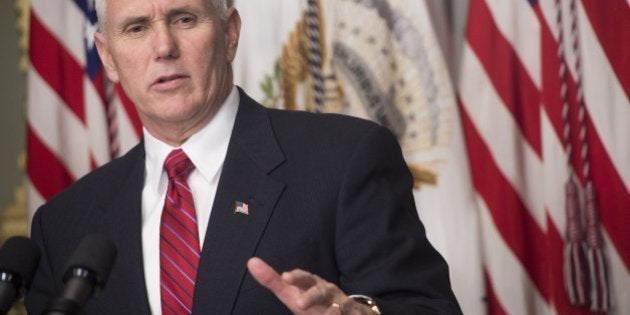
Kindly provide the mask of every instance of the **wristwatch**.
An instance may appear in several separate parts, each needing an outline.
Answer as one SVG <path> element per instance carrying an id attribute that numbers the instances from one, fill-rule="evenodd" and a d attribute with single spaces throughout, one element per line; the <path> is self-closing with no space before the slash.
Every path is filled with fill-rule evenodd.
<path id="1" fill-rule="evenodd" d="M 374 314 L 381 315 L 381 312 L 374 299 L 365 295 L 355 294 L 353 295 L 349 295 L 348 297 L 358 303 L 368 306 L 368 308 L 374 312 Z"/>

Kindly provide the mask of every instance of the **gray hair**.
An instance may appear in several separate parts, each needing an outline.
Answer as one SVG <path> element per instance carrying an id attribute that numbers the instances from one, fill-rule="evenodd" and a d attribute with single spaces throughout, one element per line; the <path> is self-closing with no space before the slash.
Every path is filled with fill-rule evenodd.
<path id="1" fill-rule="evenodd" d="M 106 1 L 107 0 L 89 0 L 94 2 L 94 6 L 97 16 L 98 24 L 97 24 L 99 32 L 103 32 L 105 29 Z M 228 5 L 227 0 L 205 0 L 207 1 L 211 1 L 214 7 L 220 14 L 222 20 L 226 19 L 225 18 L 225 14 Z M 232 3 L 232 1 L 229 2 Z"/>

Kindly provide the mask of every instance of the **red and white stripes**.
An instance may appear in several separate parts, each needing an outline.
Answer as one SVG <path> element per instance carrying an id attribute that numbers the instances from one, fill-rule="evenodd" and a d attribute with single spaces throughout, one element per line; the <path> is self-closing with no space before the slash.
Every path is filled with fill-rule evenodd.
<path id="1" fill-rule="evenodd" d="M 594 275 L 583 280 L 605 290 L 602 279 L 610 279 L 611 314 L 630 309 L 630 301 L 626 298 L 630 292 L 630 234 L 622 222 L 630 222 L 630 199 L 628 173 L 630 166 L 630 142 L 623 140 L 630 131 L 630 103 L 628 99 L 630 53 L 621 49 L 630 39 L 630 8 L 624 0 L 599 1 L 551 0 L 529 1 L 471 0 L 466 42 L 464 47 L 459 90 L 459 100 L 473 181 L 480 207 L 484 262 L 491 313 L 588 313 L 590 309 L 572 306 L 565 290 L 563 256 L 567 225 L 565 183 L 575 169 L 576 194 L 584 194 L 584 218 L 591 225 L 584 225 L 580 219 L 572 221 L 593 234 L 592 245 L 601 244 L 604 251 L 593 251 Z M 607 304 L 600 290 L 596 299 L 585 290 L 585 299 L 598 301 L 593 309 L 602 310 Z M 573 21 L 569 18 L 571 1 L 575 2 Z M 596 232 L 598 214 L 601 221 L 602 234 Z M 572 147 L 580 151 L 569 155 Z M 571 30 L 572 23 L 573 37 L 566 36 Z"/>
<path id="2" fill-rule="evenodd" d="M 31 4 L 30 49 L 29 53 L 31 65 L 28 74 L 27 142 L 29 190 L 29 212 L 31 216 L 39 205 L 91 170 L 105 163 L 118 154 L 116 144 L 120 143 L 119 151 L 124 152 L 138 141 L 140 133 L 138 118 L 132 107 L 120 107 L 120 93 L 116 92 L 111 103 L 106 95 L 106 79 L 100 70 L 91 76 L 87 74 L 89 45 L 94 42 L 87 37 L 92 36 L 93 26 L 77 2 L 68 0 L 59 1 L 33 0 Z M 115 117 L 107 110 L 113 106 L 120 108 Z"/>

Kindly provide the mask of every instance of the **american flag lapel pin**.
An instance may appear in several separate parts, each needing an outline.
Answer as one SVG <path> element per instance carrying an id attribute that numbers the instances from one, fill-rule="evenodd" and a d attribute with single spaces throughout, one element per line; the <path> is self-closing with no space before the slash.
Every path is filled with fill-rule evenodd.
<path id="1" fill-rule="evenodd" d="M 240 201 L 235 201 L 234 211 L 234 215 L 235 214 L 249 215 L 249 208 L 247 203 Z"/>

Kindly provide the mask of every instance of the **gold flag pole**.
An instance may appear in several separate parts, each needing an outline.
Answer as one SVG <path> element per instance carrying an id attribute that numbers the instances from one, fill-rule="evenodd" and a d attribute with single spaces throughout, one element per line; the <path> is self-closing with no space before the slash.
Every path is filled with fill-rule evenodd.
<path id="1" fill-rule="evenodd" d="M 27 235 L 28 231 L 27 226 L 26 203 L 26 186 L 23 181 L 15 190 L 14 200 L 2 213 L 0 229 L 0 239 L 3 240 L 10 236 L 19 235 Z M 21 51 L 21 56 L 19 66 L 20 71 L 27 71 L 28 65 L 28 45 L 29 23 L 29 0 L 14 0 L 14 7 L 17 13 L 17 17 L 16 27 L 20 34 L 18 44 Z M 23 174 L 25 169 L 26 156 L 23 151 L 18 158 L 16 165 Z"/>
<path id="2" fill-rule="evenodd" d="M 27 225 L 26 202 L 26 186 L 24 182 L 15 188 L 15 192 L 14 201 L 2 212 L 0 230 L 0 239 L 3 240 L 10 236 L 19 235 L 27 235 L 28 231 Z M 21 56 L 19 66 L 20 71 L 27 71 L 28 65 L 28 45 L 29 23 L 29 0 L 14 0 L 14 7 L 17 13 L 17 17 L 16 27 L 20 34 L 18 44 L 21 51 Z M 18 158 L 16 165 L 23 174 L 25 169 L 26 156 L 23 151 Z"/>
<path id="3" fill-rule="evenodd" d="M 26 204 L 26 185 L 24 180 L 15 190 L 13 202 L 5 209 L 2 210 L 0 221 L 0 240 L 4 241 L 7 237 L 18 235 L 28 235 L 28 230 Z M 14 8 L 17 13 L 17 18 L 16 27 L 19 32 L 19 36 L 18 47 L 20 48 L 21 54 L 19 65 L 20 70 L 26 72 L 28 68 L 28 55 L 29 25 L 30 19 L 29 0 L 14 0 Z M 10 315 L 25 315 L 26 313 L 23 300 L 19 300 L 8 313 Z M 19 156 L 16 166 L 24 175 L 26 155 L 23 151 Z"/>

